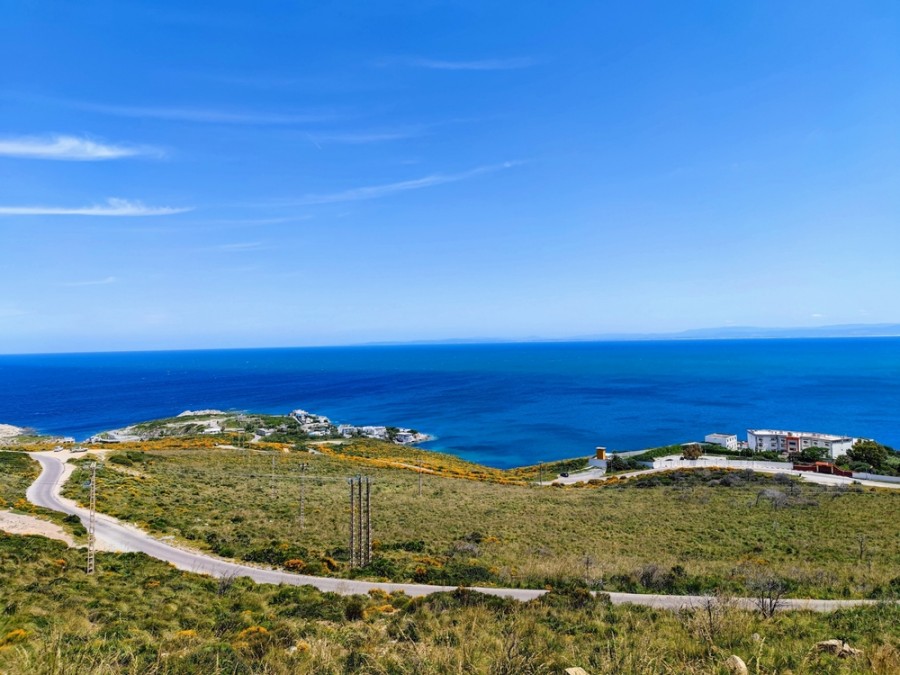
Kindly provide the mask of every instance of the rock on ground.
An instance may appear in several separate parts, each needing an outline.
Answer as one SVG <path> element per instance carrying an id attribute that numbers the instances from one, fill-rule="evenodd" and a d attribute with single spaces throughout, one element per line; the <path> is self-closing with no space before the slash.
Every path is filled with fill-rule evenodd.
<path id="1" fill-rule="evenodd" d="M 857 656 L 861 654 L 861 650 L 850 647 L 847 643 L 839 639 L 833 639 L 820 642 L 815 645 L 816 652 L 823 652 L 832 654 L 842 658 Z"/>
<path id="2" fill-rule="evenodd" d="M 724 663 L 725 668 L 730 675 L 748 675 L 748 669 L 743 659 L 736 655 L 731 655 Z"/>

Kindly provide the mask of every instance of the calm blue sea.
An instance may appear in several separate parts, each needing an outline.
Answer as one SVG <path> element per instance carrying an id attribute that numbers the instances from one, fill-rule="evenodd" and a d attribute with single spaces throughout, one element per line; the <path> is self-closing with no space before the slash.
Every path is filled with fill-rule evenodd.
<path id="1" fill-rule="evenodd" d="M 187 409 L 214 408 L 283 413 L 298 407 L 327 415 L 337 422 L 410 426 L 439 437 L 429 446 L 501 468 L 589 453 L 598 444 L 622 451 L 698 439 L 708 432 L 731 432 L 745 439 L 747 427 L 776 427 L 866 436 L 900 448 L 900 338 L 695 341 L 398 346 L 0 356 L 0 422 L 35 428 L 41 432 L 82 437 L 137 421 L 173 415 Z"/>

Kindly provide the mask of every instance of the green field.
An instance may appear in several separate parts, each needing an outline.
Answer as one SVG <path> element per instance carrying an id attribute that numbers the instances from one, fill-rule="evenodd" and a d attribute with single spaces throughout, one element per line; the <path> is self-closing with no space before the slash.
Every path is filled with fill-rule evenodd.
<path id="1" fill-rule="evenodd" d="M 723 662 L 733 653 L 747 661 L 753 673 L 892 674 L 900 670 L 900 606 L 886 605 L 822 614 L 787 612 L 765 620 L 759 614 L 721 605 L 706 610 L 670 612 L 631 606 L 614 607 L 575 589 L 523 604 L 461 591 L 414 600 L 398 594 L 344 597 L 321 593 L 312 588 L 257 585 L 245 579 L 219 581 L 183 572 L 140 554 L 98 554 L 98 574 L 83 574 L 84 552 L 38 537 L 14 537 L 0 533 L 0 674 L 42 675 L 195 673 L 199 675 L 380 673 L 385 674 L 491 673 L 499 675 L 558 674 L 566 667 L 579 665 L 591 674 L 724 673 Z M 849 660 L 815 652 L 815 642 L 841 637 L 864 653 Z"/>
<path id="2" fill-rule="evenodd" d="M 778 576 L 793 597 L 893 597 L 900 591 L 900 554 L 896 516 L 900 509 L 900 493 L 867 489 L 833 490 L 810 484 L 783 485 L 766 476 L 700 472 L 658 476 L 601 487 L 546 488 L 425 475 L 419 497 L 417 471 L 376 465 L 380 445 L 369 442 L 326 454 L 259 452 L 203 448 L 112 455 L 98 474 L 98 508 L 159 534 L 172 535 L 196 548 L 222 555 L 312 573 L 434 583 L 541 587 L 581 584 L 600 589 L 646 592 L 691 593 L 721 590 L 746 595 L 748 583 L 760 576 Z M 347 568 L 347 477 L 360 472 L 372 476 L 374 563 L 360 571 Z M 384 459 L 413 466 L 429 453 L 384 445 Z M 783 509 L 756 500 L 762 488 L 792 493 Z M 299 526 L 300 462 L 307 462 L 305 528 Z M 84 502 L 86 498 L 83 473 L 75 472 L 65 493 Z"/>

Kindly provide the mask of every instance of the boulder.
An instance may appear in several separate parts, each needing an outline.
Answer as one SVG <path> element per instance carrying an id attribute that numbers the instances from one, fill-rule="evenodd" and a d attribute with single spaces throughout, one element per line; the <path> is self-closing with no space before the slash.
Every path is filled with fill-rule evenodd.
<path id="1" fill-rule="evenodd" d="M 743 659 L 736 655 L 731 655 L 723 664 L 727 672 L 731 675 L 748 675 L 749 671 Z"/>
<path id="2" fill-rule="evenodd" d="M 822 653 L 828 653 L 843 658 L 859 656 L 863 651 L 850 647 L 845 641 L 838 639 L 832 639 L 819 642 L 815 645 L 815 651 Z"/>

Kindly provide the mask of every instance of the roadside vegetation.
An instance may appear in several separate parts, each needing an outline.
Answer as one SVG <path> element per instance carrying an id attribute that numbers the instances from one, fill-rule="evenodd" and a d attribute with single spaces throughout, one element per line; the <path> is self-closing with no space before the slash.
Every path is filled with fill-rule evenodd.
<path id="1" fill-rule="evenodd" d="M 26 490 L 41 472 L 37 462 L 21 452 L 0 451 L 0 509 L 36 516 L 59 524 L 79 542 L 88 533 L 78 518 L 32 505 L 26 498 Z"/>
<path id="2" fill-rule="evenodd" d="M 889 447 L 870 440 L 863 440 L 858 442 L 849 450 L 847 454 L 838 458 L 836 464 L 851 471 L 876 473 L 883 475 L 895 476 L 900 475 L 900 453 Z"/>
<path id="3" fill-rule="evenodd" d="M 729 457 L 737 459 L 746 459 L 750 458 L 769 461 L 784 461 L 780 453 L 767 451 L 761 452 L 755 452 L 748 449 L 740 450 L 730 450 L 722 446 L 709 443 L 697 443 L 703 454 Z M 647 461 L 671 455 L 684 455 L 685 447 L 680 444 L 675 444 L 651 449 L 629 458 L 638 462 Z"/>
<path id="4" fill-rule="evenodd" d="M 631 606 L 613 606 L 576 588 L 559 588 L 544 598 L 523 604 L 462 590 L 415 599 L 381 593 L 344 597 L 305 587 L 258 585 L 246 579 L 217 580 L 183 572 L 140 554 L 98 554 L 96 575 L 84 574 L 84 552 L 40 537 L 14 537 L 0 533 L 0 672 L 19 675 L 92 673 L 96 675 L 190 673 L 206 675 L 387 673 L 428 675 L 441 673 L 554 674 L 576 665 L 591 673 L 722 673 L 730 655 L 739 655 L 756 673 L 893 674 L 900 670 L 900 606 L 884 604 L 829 613 L 785 612 L 766 619 L 758 612 L 737 610 L 726 596 L 704 608 L 674 612 Z M 847 659 L 815 649 L 818 642 L 838 637 L 862 652 Z"/>
<path id="5" fill-rule="evenodd" d="M 22 506 L 27 488 L 40 473 L 39 465 L 25 454 L 18 452 L 0 451 L 0 509 L 9 509 L 17 505 Z"/>
<path id="6" fill-rule="evenodd" d="M 539 588 L 572 584 L 594 589 L 681 594 L 723 591 L 744 596 L 759 578 L 776 578 L 788 596 L 829 598 L 894 597 L 900 592 L 900 554 L 895 527 L 900 498 L 896 492 L 859 488 L 837 489 L 794 481 L 786 477 L 720 470 L 676 471 L 623 480 L 615 477 L 595 486 L 536 488 L 515 474 L 473 465 L 449 456 L 367 440 L 309 446 L 314 452 L 210 448 L 206 439 L 194 446 L 184 440 L 179 448 L 170 439 L 112 452 L 98 474 L 98 510 L 220 556 L 314 574 L 454 585 L 501 585 Z M 348 476 L 360 473 L 372 476 L 373 563 L 353 571 L 348 566 L 347 522 Z M 64 494 L 84 503 L 87 499 L 84 469 L 70 479 Z M 301 482 L 305 483 L 303 528 L 300 523 Z"/>

